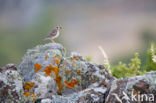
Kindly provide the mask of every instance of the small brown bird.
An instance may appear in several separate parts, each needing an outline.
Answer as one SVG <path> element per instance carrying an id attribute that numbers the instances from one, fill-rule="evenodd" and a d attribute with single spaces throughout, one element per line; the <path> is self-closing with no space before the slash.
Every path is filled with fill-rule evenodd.
<path id="1" fill-rule="evenodd" d="M 55 42 L 53 39 L 57 38 L 60 34 L 60 29 L 62 29 L 62 27 L 58 26 L 54 28 L 51 33 L 46 36 L 43 40 L 51 40 L 52 43 L 56 43 Z"/>

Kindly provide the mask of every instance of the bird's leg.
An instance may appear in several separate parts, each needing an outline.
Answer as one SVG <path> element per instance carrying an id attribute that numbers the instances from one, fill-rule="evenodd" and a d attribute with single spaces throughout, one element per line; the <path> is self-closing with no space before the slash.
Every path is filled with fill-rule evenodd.
<path id="1" fill-rule="evenodd" d="M 51 41 L 52 43 L 56 43 L 55 42 L 52 38 Z"/>

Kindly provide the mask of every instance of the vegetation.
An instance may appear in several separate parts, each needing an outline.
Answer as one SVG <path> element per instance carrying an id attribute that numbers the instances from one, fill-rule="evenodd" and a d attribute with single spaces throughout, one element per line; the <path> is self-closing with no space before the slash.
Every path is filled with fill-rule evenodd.
<path id="1" fill-rule="evenodd" d="M 117 65 L 111 66 L 111 69 L 110 67 L 112 75 L 118 78 L 122 78 L 134 76 L 139 75 L 141 75 L 149 71 L 156 70 L 156 45 L 154 42 L 153 44 L 152 42 L 151 47 L 147 52 L 147 56 L 148 58 L 146 63 L 141 65 L 141 60 L 139 58 L 139 54 L 137 53 L 135 53 L 135 57 L 131 59 L 131 62 L 127 64 L 123 63 L 124 62 L 119 62 L 119 64 Z"/>

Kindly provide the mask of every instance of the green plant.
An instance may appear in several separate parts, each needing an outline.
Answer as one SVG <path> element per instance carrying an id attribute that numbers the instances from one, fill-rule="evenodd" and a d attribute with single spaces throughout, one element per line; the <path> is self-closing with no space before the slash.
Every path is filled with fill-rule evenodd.
<path id="1" fill-rule="evenodd" d="M 142 74 L 144 73 L 141 71 L 140 72 L 140 68 L 141 62 L 139 58 L 138 59 L 139 54 L 137 53 L 136 53 L 134 58 L 132 60 L 131 58 L 131 63 L 127 64 L 120 62 L 119 63 L 117 66 L 113 66 L 111 67 L 112 75 L 118 78 L 122 78 L 129 77 Z"/>
<path id="2" fill-rule="evenodd" d="M 147 54 L 148 56 L 147 64 L 144 69 L 146 69 L 146 71 L 156 70 L 156 44 L 154 43 L 152 43 L 151 46 L 151 48 L 149 49 Z"/>
<path id="3" fill-rule="evenodd" d="M 152 43 L 151 46 L 152 47 L 148 50 L 147 55 L 148 59 L 146 61 L 148 62 L 141 65 L 141 60 L 139 59 L 139 55 L 140 54 L 136 53 L 134 58 L 132 58 L 130 63 L 128 64 L 122 63 L 124 62 L 120 62 L 118 63 L 120 64 L 111 66 L 111 69 L 112 75 L 118 78 L 122 78 L 134 76 L 139 75 L 141 75 L 149 71 L 153 71 L 156 70 L 156 44 L 154 43 Z"/>

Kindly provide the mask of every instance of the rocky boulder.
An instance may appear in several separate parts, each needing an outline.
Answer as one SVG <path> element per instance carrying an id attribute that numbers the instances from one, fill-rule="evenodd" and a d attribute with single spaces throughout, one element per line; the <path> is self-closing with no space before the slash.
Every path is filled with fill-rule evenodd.
<path id="1" fill-rule="evenodd" d="M 0 68 L 0 102 L 3 103 L 13 103 L 11 102 L 16 103 L 22 101 L 23 91 L 22 93 L 23 89 L 23 84 L 22 84 L 23 82 L 21 76 L 19 74 L 17 66 L 13 64 L 8 64 L 4 67 Z"/>
<path id="2" fill-rule="evenodd" d="M 50 43 L 49 44 L 41 45 L 39 45 L 32 49 L 27 50 L 27 51 L 23 58 L 19 67 L 21 72 L 21 75 L 25 77 L 23 78 L 27 81 L 33 80 L 31 79 L 36 75 L 34 75 L 35 73 L 34 64 L 38 63 L 42 65 L 43 69 L 44 68 L 51 63 L 54 62 L 54 58 L 51 57 L 56 56 L 59 58 L 63 58 L 65 55 L 65 51 L 64 47 L 60 44 L 56 44 Z M 47 57 L 47 60 L 45 60 L 45 57 Z"/>
<path id="3" fill-rule="evenodd" d="M 111 87 L 109 94 L 107 97 L 106 103 L 156 103 L 156 75 L 156 71 L 152 71 L 154 72 L 149 72 L 145 74 L 142 76 L 131 77 L 123 79 L 118 79 L 113 81 Z"/>
<path id="4" fill-rule="evenodd" d="M 92 63 L 85 60 L 79 53 L 73 52 L 69 55 L 66 55 L 65 49 L 61 44 L 55 43 L 51 43 L 43 45 L 39 45 L 34 48 L 28 50 L 24 56 L 19 67 L 13 64 L 9 64 L 4 67 L 0 68 L 0 103 L 60 103 L 156 103 L 156 71 L 152 71 L 140 76 L 118 79 L 110 75 L 103 65 Z"/>
<path id="5" fill-rule="evenodd" d="M 75 52 L 73 52 L 68 56 L 65 55 L 65 51 L 62 45 L 61 44 L 57 44 L 49 43 L 50 44 L 42 45 L 38 46 L 32 49 L 29 49 L 23 58 L 21 63 L 20 65 L 20 69 L 21 73 L 24 78 L 25 82 L 27 81 L 35 83 L 33 90 L 36 95 L 36 100 L 40 100 L 43 98 L 47 99 L 51 99 L 54 103 L 68 103 L 68 101 L 79 102 L 83 101 L 83 102 L 87 101 L 98 102 L 103 102 L 105 101 L 105 97 L 108 93 L 109 89 L 110 89 L 111 81 L 115 78 L 111 76 L 110 75 L 103 65 L 98 65 L 94 63 L 90 63 L 83 59 L 83 57 L 79 54 Z M 61 98 L 63 99 L 58 99 Z"/>

